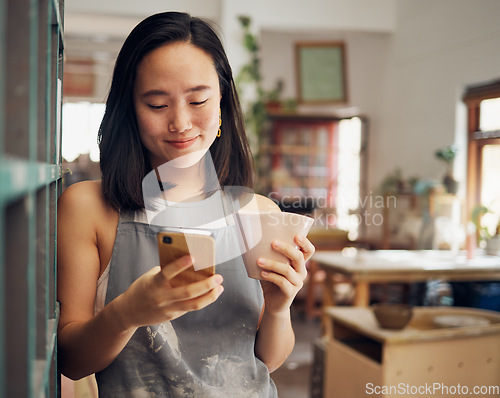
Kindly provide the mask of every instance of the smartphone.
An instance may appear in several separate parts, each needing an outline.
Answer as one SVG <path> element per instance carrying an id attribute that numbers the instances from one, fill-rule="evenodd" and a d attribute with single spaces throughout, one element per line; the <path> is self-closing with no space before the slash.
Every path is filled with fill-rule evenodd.
<path id="1" fill-rule="evenodd" d="M 202 280 L 210 276 L 215 274 L 215 240 L 210 231 L 193 229 L 170 228 L 159 231 L 157 237 L 160 262 L 161 267 L 166 266 L 179 258 L 189 254 L 194 257 L 195 264 L 170 280 L 172 287 L 182 286 L 193 282 Z"/>

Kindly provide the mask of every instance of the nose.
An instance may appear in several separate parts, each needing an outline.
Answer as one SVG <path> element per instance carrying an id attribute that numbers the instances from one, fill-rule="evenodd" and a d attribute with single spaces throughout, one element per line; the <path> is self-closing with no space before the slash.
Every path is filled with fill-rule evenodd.
<path id="1" fill-rule="evenodd" d="M 181 106 L 177 106 L 172 108 L 171 109 L 170 118 L 168 123 L 168 128 L 170 132 L 181 133 L 188 130 L 192 127 L 190 115 L 188 111 L 185 107 Z"/>

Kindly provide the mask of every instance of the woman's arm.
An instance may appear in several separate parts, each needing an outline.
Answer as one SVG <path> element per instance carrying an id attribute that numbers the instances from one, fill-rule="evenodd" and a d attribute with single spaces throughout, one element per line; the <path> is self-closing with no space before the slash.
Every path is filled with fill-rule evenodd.
<path id="1" fill-rule="evenodd" d="M 259 259 L 258 265 L 263 269 L 261 275 L 263 279 L 261 283 L 265 302 L 257 336 L 255 350 L 257 357 L 263 361 L 271 372 L 277 369 L 284 362 L 291 352 L 295 343 L 295 338 L 291 322 L 290 307 L 296 295 L 303 285 L 307 272 L 305 264 L 312 255 L 315 249 L 311 242 L 306 237 L 296 236 L 295 241 L 298 248 L 280 241 L 273 241 L 272 246 L 274 250 L 285 255 L 289 259 L 289 263 L 282 263 L 265 259 Z M 259 209 L 263 211 L 277 211 L 278 207 L 270 199 L 258 197 Z"/>
<path id="2" fill-rule="evenodd" d="M 216 300 L 222 291 L 220 274 L 183 287 L 171 288 L 169 282 L 170 278 L 192 265 L 192 260 L 188 257 L 177 260 L 167 267 L 155 267 L 135 281 L 128 290 L 110 303 L 98 314 L 94 317 L 94 307 L 97 283 L 101 267 L 99 250 L 106 251 L 100 243 L 107 238 L 102 226 L 111 223 L 116 232 L 117 215 L 107 207 L 95 183 L 82 183 L 71 187 L 62 195 L 58 203 L 58 299 L 61 305 L 60 319 L 58 329 L 58 349 L 62 373 L 73 379 L 78 379 L 103 369 L 111 363 L 121 351 L 139 326 L 156 324 L 176 318 L 189 311 L 200 309 Z M 113 245 L 114 239 L 109 244 Z"/>
<path id="3" fill-rule="evenodd" d="M 290 307 L 296 295 L 303 285 L 304 280 L 307 274 L 305 264 L 314 252 L 314 246 L 304 237 L 295 236 L 295 241 L 299 249 L 280 241 L 274 241 L 272 245 L 273 249 L 283 254 L 290 259 L 290 264 L 267 260 L 263 259 L 259 260 L 259 265 L 262 269 L 262 279 L 261 283 L 264 295 L 265 305 L 256 340 L 256 356 L 264 362 L 271 372 L 277 369 L 284 362 L 294 348 L 295 338 L 291 322 Z"/>
<path id="4" fill-rule="evenodd" d="M 58 299 L 61 305 L 58 340 L 58 349 L 62 372 L 70 378 L 78 379 L 107 365 L 121 350 L 132 334 L 134 330 L 123 330 L 116 321 L 115 304 L 111 305 L 97 317 L 93 317 L 95 296 L 100 269 L 100 260 L 98 246 L 98 220 L 113 223 L 116 231 L 117 215 L 113 219 L 112 212 L 104 206 L 99 197 L 98 186 L 91 181 L 70 186 L 58 200 Z"/>

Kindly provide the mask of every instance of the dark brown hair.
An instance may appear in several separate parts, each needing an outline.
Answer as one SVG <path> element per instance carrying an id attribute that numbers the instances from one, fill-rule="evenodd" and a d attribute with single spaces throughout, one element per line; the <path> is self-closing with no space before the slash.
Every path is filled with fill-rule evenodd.
<path id="1" fill-rule="evenodd" d="M 133 103 L 133 89 L 138 65 L 146 54 L 164 44 L 176 42 L 187 42 L 203 50 L 211 57 L 219 79 L 221 98 L 222 135 L 209 148 L 221 186 L 239 186 L 252 187 L 254 172 L 252 158 L 244 127 L 243 118 L 229 62 L 218 36 L 207 22 L 185 13 L 175 12 L 166 12 L 149 16 L 135 27 L 125 41 L 116 60 L 111 86 L 106 105 L 105 113 L 99 129 L 98 139 L 100 150 L 100 165 L 102 176 L 102 190 L 107 201 L 117 210 L 139 210 L 145 208 L 141 186 L 143 178 L 151 171 L 149 154 L 140 139 Z"/>

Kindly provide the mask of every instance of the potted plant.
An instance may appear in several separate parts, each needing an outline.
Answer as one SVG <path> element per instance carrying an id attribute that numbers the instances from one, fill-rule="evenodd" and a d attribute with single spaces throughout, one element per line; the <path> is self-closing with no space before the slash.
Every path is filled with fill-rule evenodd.
<path id="1" fill-rule="evenodd" d="M 297 106 L 296 99 L 282 99 L 283 81 L 278 78 L 272 90 L 265 90 L 262 86 L 262 76 L 260 70 L 260 57 L 258 36 L 252 33 L 252 19 L 247 16 L 239 16 L 238 20 L 243 31 L 243 46 L 248 56 L 248 62 L 243 65 L 235 77 L 235 83 L 242 106 L 247 134 L 254 157 L 258 176 L 268 173 L 268 167 L 263 150 L 268 144 L 267 129 L 268 115 L 275 113 L 294 112 Z M 258 192 L 266 192 L 268 187 L 259 185 L 260 178 L 254 189 Z"/>
<path id="2" fill-rule="evenodd" d="M 472 220 L 476 227 L 478 234 L 481 246 L 485 248 L 486 254 L 500 256 L 500 217 L 487 207 L 483 205 L 478 205 L 473 209 L 472 216 Z"/>
<path id="3" fill-rule="evenodd" d="M 458 151 L 458 147 L 455 145 L 451 145 L 444 148 L 436 150 L 435 155 L 438 160 L 443 161 L 446 165 L 446 172 L 443 178 L 443 184 L 445 187 L 447 192 L 453 194 L 457 193 L 458 189 L 458 182 L 454 179 L 453 170 L 453 166 L 456 155 Z"/>
<path id="4" fill-rule="evenodd" d="M 495 233 L 491 238 L 487 240 L 486 245 L 486 253 L 489 255 L 500 256 L 500 220 L 497 225 Z"/>

